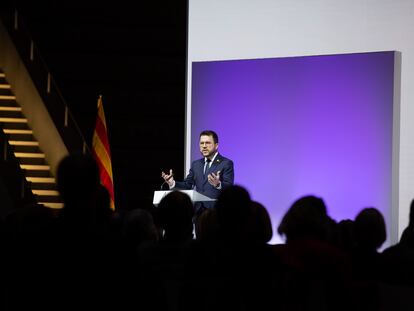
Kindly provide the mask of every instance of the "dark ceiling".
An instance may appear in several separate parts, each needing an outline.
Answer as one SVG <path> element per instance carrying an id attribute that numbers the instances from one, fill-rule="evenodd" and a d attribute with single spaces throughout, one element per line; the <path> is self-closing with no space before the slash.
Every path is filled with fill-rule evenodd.
<path id="1" fill-rule="evenodd" d="M 186 52 L 187 20 L 187 1 L 145 2 L 121 1 L 96 3 L 76 0 L 70 1 L 38 1 L 17 3 L 19 13 L 28 27 L 35 42 L 86 138 L 90 140 L 92 136 L 96 114 L 96 106 L 98 95 L 102 93 L 111 148 L 116 200 L 118 208 L 132 208 L 151 202 L 153 191 L 159 188 L 162 181 L 160 177 L 161 169 L 173 168 L 178 178 L 183 176 L 184 146 Z"/>

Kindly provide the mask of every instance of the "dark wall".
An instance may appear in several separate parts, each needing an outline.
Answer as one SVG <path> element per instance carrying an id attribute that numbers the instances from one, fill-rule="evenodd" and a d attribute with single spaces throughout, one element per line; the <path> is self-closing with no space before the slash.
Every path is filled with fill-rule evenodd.
<path id="1" fill-rule="evenodd" d="M 20 14 L 30 31 L 62 93 L 86 138 L 91 142 L 96 114 L 97 95 L 102 94 L 111 147 L 116 201 L 118 207 L 125 208 L 133 207 L 151 202 L 153 193 L 161 184 L 161 169 L 174 169 L 177 178 L 182 178 L 184 166 L 185 98 L 187 15 L 187 1 L 145 2 L 126 2 L 120 1 L 96 4 L 85 1 L 74 0 L 70 1 L 51 1 L 17 4 Z"/>

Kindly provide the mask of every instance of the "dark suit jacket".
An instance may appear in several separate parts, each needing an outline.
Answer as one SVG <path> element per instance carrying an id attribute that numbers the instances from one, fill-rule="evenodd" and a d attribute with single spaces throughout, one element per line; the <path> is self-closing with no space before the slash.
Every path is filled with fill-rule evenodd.
<path id="1" fill-rule="evenodd" d="M 175 188 L 189 190 L 193 189 L 202 194 L 214 199 L 217 199 L 219 195 L 221 190 L 216 188 L 209 183 L 207 178 L 208 174 L 220 172 L 221 189 L 223 189 L 234 184 L 234 168 L 233 163 L 231 160 L 224 157 L 217 153 L 217 155 L 210 167 L 207 171 L 205 175 L 203 174 L 204 166 L 204 158 L 197 160 L 193 161 L 188 175 L 187 176 L 184 181 L 180 182 L 176 181 Z"/>

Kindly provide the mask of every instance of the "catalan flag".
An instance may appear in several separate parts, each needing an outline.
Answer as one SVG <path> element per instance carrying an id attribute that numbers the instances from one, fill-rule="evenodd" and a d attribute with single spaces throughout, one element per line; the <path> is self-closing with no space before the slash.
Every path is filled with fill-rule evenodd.
<path id="1" fill-rule="evenodd" d="M 108 138 L 107 133 L 107 129 L 103 105 L 102 100 L 101 94 L 98 99 L 98 113 L 94 132 L 93 136 L 92 149 L 93 156 L 97 162 L 99 168 L 101 184 L 107 189 L 110 195 L 110 205 L 111 209 L 115 210 L 114 197 L 113 177 L 112 172 L 111 157 Z"/>

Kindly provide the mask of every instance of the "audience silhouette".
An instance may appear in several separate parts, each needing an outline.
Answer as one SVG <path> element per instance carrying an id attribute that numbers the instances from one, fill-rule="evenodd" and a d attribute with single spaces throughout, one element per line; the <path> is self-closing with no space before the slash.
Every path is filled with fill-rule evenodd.
<path id="1" fill-rule="evenodd" d="M 335 221 L 329 215 L 327 206 L 322 198 L 311 195 L 298 198 L 285 213 L 277 227 L 277 232 L 285 239 L 285 243 L 272 245 L 273 225 L 266 208 L 261 202 L 253 201 L 245 188 L 237 185 L 224 188 L 214 206 L 195 218 L 193 203 L 184 192 L 174 191 L 165 196 L 157 207 L 138 206 L 134 209 L 111 211 L 108 191 L 100 184 L 98 168 L 93 158 L 83 154 L 72 154 L 62 159 L 57 170 L 57 186 L 65 205 L 60 211 L 52 210 L 42 205 L 27 205 L 14 210 L 0 220 L 0 239 L 4 253 L 2 260 L 4 271 L 1 283 L 4 310 L 42 309 L 47 310 L 84 308 L 125 310 L 133 308 L 147 310 L 385 310 L 390 306 L 401 306 L 414 284 L 414 199 L 410 207 L 409 223 L 397 244 L 379 252 L 386 239 L 386 229 L 383 215 L 376 207 L 365 208 L 353 219 Z"/>

